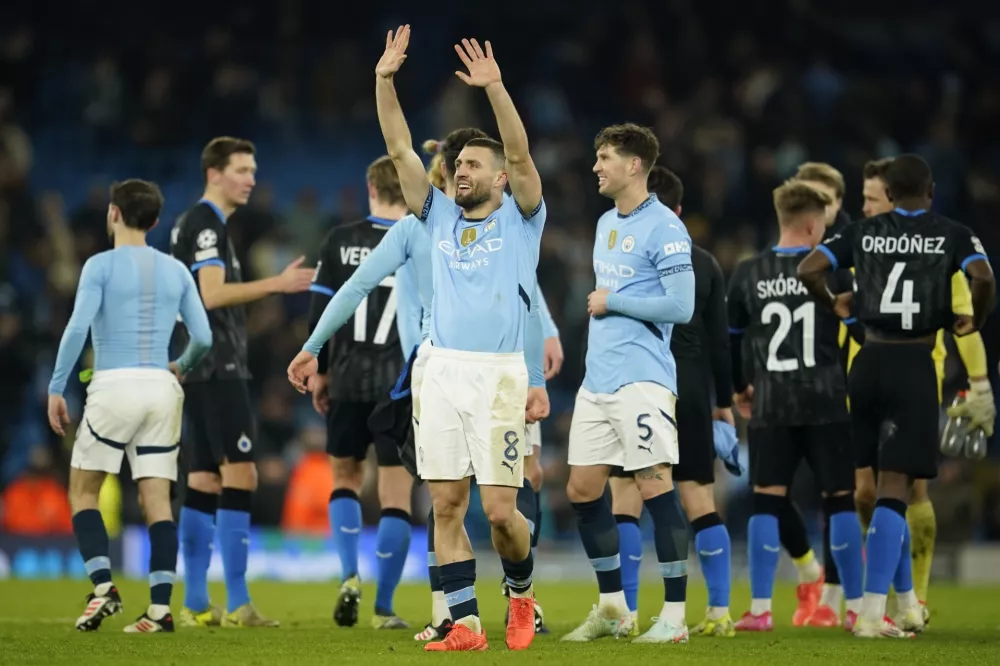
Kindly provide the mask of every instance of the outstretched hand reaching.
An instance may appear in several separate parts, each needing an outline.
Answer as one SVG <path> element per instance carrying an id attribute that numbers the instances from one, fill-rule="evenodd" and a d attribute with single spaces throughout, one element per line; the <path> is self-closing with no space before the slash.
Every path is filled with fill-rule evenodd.
<path id="1" fill-rule="evenodd" d="M 393 30 L 388 31 L 386 38 L 386 48 L 376 66 L 376 74 L 383 78 L 391 78 L 400 68 L 407 56 L 406 51 L 410 36 L 410 25 L 398 26 L 394 36 Z"/>
<path id="2" fill-rule="evenodd" d="M 501 75 L 500 70 L 494 58 L 490 41 L 485 41 L 485 54 L 477 40 L 463 39 L 461 45 L 456 44 L 454 48 L 468 70 L 468 74 L 460 71 L 454 72 L 467 85 L 484 88 L 493 83 L 501 82 Z"/>

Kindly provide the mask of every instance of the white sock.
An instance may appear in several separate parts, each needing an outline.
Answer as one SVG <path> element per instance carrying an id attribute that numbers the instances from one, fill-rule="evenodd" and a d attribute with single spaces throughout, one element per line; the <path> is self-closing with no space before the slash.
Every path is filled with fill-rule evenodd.
<path id="1" fill-rule="evenodd" d="M 758 616 L 771 611 L 771 605 L 772 601 L 770 598 L 766 599 L 759 599 L 753 598 L 751 605 L 751 615 Z"/>
<path id="2" fill-rule="evenodd" d="M 865 592 L 862 603 L 861 617 L 867 621 L 872 622 L 881 622 L 885 615 L 887 595 Z"/>
<path id="3" fill-rule="evenodd" d="M 533 596 L 533 586 L 529 586 L 524 592 L 518 593 L 512 588 L 509 589 L 511 599 L 512 598 L 529 598 Z"/>
<path id="4" fill-rule="evenodd" d="M 721 607 L 716 607 L 708 606 L 706 614 L 707 619 L 712 620 L 718 620 L 724 617 L 729 614 L 729 606 Z"/>
<path id="5" fill-rule="evenodd" d="M 686 606 L 686 602 L 664 602 L 660 615 L 660 620 L 665 620 L 676 627 L 682 627 L 686 626 L 686 615 L 685 610 Z"/>
<path id="6" fill-rule="evenodd" d="M 913 607 L 917 606 L 919 602 L 913 589 L 903 593 L 897 593 L 897 608 L 900 613 L 904 612 Z"/>
<path id="7" fill-rule="evenodd" d="M 815 557 L 811 557 L 807 562 L 801 563 L 796 562 L 796 566 L 798 575 L 799 583 L 811 583 L 817 581 L 821 575 L 821 569 Z"/>
<path id="8" fill-rule="evenodd" d="M 105 582 L 107 583 L 102 583 L 95 586 L 94 591 L 95 596 L 100 597 L 106 596 L 110 590 L 113 586 L 113 582 Z"/>
<path id="9" fill-rule="evenodd" d="M 480 618 L 475 615 L 469 615 L 467 616 L 455 621 L 455 624 L 460 624 L 465 626 L 475 633 L 480 634 L 482 633 L 482 628 Z"/>
<path id="10" fill-rule="evenodd" d="M 599 598 L 599 608 L 613 607 L 627 612 L 628 607 L 623 590 L 611 593 L 600 593 Z"/>
<path id="11" fill-rule="evenodd" d="M 849 599 L 845 601 L 846 611 L 852 612 L 856 614 L 860 614 L 862 606 L 862 598 L 858 598 L 856 599 Z"/>
<path id="12" fill-rule="evenodd" d="M 444 591 L 434 591 L 432 594 L 432 624 L 436 627 L 446 620 L 450 619 L 450 611 L 445 598 Z"/>
<path id="13" fill-rule="evenodd" d="M 831 608 L 839 615 L 843 598 L 843 589 L 841 585 L 825 584 L 820 603 Z"/>
<path id="14" fill-rule="evenodd" d="M 147 614 L 152 620 L 158 621 L 164 618 L 170 611 L 169 606 L 165 605 L 151 604 L 147 610 Z"/>

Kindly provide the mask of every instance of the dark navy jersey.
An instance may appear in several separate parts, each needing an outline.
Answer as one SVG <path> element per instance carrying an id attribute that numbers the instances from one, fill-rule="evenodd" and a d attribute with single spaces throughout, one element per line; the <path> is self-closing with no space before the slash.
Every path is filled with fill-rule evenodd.
<path id="1" fill-rule="evenodd" d="M 326 358 L 330 376 L 330 397 L 335 400 L 360 402 L 377 401 L 396 382 L 402 368 L 403 358 L 396 324 L 397 298 L 395 276 L 389 276 L 364 298 L 347 324 L 336 333 L 329 343 Z M 371 217 L 335 227 L 328 233 L 321 246 L 316 271 L 311 289 L 313 293 L 312 319 L 314 326 L 329 300 L 353 274 L 357 267 L 380 242 L 394 221 Z"/>
<path id="2" fill-rule="evenodd" d="M 773 248 L 742 262 L 731 279 L 728 297 L 728 315 L 730 330 L 739 335 L 750 356 L 747 360 L 754 388 L 753 419 L 760 424 L 776 426 L 812 425 L 848 421 L 846 380 L 839 342 L 840 320 L 831 310 L 815 301 L 797 277 L 797 266 L 810 249 L 806 246 L 795 248 Z M 742 347 L 733 345 L 734 372 L 743 372 Z M 852 288 L 849 284 L 830 284 L 832 292 L 839 293 Z"/>
<path id="3" fill-rule="evenodd" d="M 977 259 L 987 259 L 982 244 L 965 226 L 932 212 L 909 212 L 899 209 L 850 224 L 818 248 L 829 257 L 835 269 L 855 269 L 856 291 L 852 307 L 854 314 L 865 328 L 890 339 L 911 339 L 935 335 L 939 329 L 952 330 L 954 323 L 952 304 L 952 275 Z"/>
<path id="4" fill-rule="evenodd" d="M 178 218 L 171 235 L 171 253 L 194 273 L 197 282 L 197 272 L 207 266 L 218 266 L 224 269 L 226 283 L 242 282 L 241 266 L 227 232 L 225 217 L 214 204 L 201 200 Z M 194 367 L 184 378 L 185 383 L 221 379 L 250 379 L 247 356 L 246 315 L 242 305 L 207 310 L 213 338 L 211 350 L 200 364 Z M 180 345 L 187 345 L 188 330 L 181 324 L 175 331 Z"/>

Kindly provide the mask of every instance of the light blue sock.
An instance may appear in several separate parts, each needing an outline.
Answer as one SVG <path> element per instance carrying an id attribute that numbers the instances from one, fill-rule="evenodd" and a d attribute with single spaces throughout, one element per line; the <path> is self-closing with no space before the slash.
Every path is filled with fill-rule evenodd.
<path id="1" fill-rule="evenodd" d="M 185 568 L 184 579 L 184 606 L 197 613 L 208 610 L 210 603 L 207 580 L 208 569 L 210 565 L 215 531 L 215 513 L 219 497 L 202 493 L 197 494 L 204 497 L 204 508 L 208 508 L 207 504 L 211 500 L 211 513 L 190 506 L 192 493 L 198 493 L 188 488 L 185 504 L 181 509 L 178 527 L 181 550 Z"/>
<path id="2" fill-rule="evenodd" d="M 344 580 L 358 574 L 358 552 L 362 526 L 362 514 L 361 507 L 357 494 L 350 490 L 340 489 L 334 491 L 331 495 L 329 506 L 330 523 L 333 537 L 341 564 L 342 576 Z"/>
<path id="3" fill-rule="evenodd" d="M 393 601 L 394 593 L 401 579 L 411 539 L 411 523 L 409 514 L 399 509 L 383 509 L 379 523 L 376 541 L 376 551 L 378 574 L 375 608 L 376 615 L 393 616 Z"/>
<path id="4" fill-rule="evenodd" d="M 773 587 L 781 550 L 777 515 L 769 514 L 755 514 L 750 519 L 748 526 L 748 552 L 751 583 L 751 595 L 753 599 L 771 599 L 773 594 Z"/>
<path id="5" fill-rule="evenodd" d="M 844 592 L 845 598 L 849 600 L 862 598 L 863 593 L 863 585 L 864 569 L 862 553 L 863 537 L 859 519 L 856 511 L 835 513 L 830 518 L 830 550 L 839 573 Z"/>
<path id="6" fill-rule="evenodd" d="M 228 488 L 223 488 L 220 500 L 220 507 L 217 513 L 217 526 L 227 597 L 227 611 L 231 613 L 240 607 L 250 602 L 246 578 L 249 551 L 251 491 Z"/>
<path id="7" fill-rule="evenodd" d="M 713 512 L 696 520 L 692 525 L 695 530 L 695 545 L 708 593 L 708 607 L 728 607 L 730 599 L 731 577 L 731 539 L 726 527 L 717 513 Z"/>
<path id="8" fill-rule="evenodd" d="M 642 539 L 637 517 L 622 514 L 615 516 L 619 535 L 619 542 L 622 585 L 629 610 L 633 612 L 637 611 L 640 567 L 642 556 Z"/>

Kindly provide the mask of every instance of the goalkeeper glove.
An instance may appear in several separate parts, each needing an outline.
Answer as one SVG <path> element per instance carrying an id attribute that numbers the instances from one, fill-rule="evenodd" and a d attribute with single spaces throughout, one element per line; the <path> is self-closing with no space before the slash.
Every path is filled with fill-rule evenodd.
<path id="1" fill-rule="evenodd" d="M 970 380 L 970 387 L 965 402 L 955 406 L 950 407 L 947 411 L 948 416 L 954 418 L 968 418 L 972 428 L 978 428 L 983 430 L 987 437 L 992 437 L 994 430 L 994 423 L 996 415 L 996 408 L 992 389 L 988 379 Z"/>

